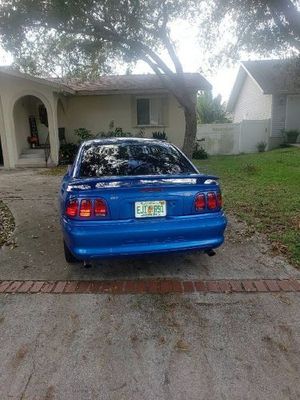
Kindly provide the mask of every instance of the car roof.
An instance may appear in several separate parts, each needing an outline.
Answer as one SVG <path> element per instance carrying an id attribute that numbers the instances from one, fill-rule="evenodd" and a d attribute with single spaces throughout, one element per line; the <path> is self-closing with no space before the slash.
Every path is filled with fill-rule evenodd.
<path id="1" fill-rule="evenodd" d="M 171 144 L 166 141 L 156 139 L 144 138 L 130 138 L 126 137 L 120 138 L 122 137 L 118 138 L 112 138 L 94 139 L 83 142 L 83 146 L 88 145 L 95 144 L 99 145 L 104 144 L 154 144 L 173 147 L 172 144 Z"/>

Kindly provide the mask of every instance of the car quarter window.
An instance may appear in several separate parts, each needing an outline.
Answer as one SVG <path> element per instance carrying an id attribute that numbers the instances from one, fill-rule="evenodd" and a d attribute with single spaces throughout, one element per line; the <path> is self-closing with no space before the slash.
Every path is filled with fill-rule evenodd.
<path id="1" fill-rule="evenodd" d="M 79 172 L 80 177 L 120 176 L 135 175 L 150 175 L 171 174 L 194 173 L 196 172 L 193 167 L 177 149 L 170 145 L 158 144 L 96 144 L 92 143 L 83 147 L 82 150 Z"/>

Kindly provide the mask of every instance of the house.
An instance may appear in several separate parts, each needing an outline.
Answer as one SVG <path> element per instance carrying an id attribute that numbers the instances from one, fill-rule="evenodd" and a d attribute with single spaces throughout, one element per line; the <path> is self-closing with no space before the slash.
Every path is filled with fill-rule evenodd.
<path id="1" fill-rule="evenodd" d="M 107 132 L 111 126 L 119 127 L 135 136 L 141 134 L 151 137 L 153 131 L 165 131 L 170 141 L 181 147 L 184 139 L 185 123 L 183 111 L 176 99 L 164 86 L 160 78 L 154 74 L 134 75 L 102 76 L 97 81 L 89 82 L 82 82 L 78 80 L 63 81 L 51 78 L 46 79 L 35 77 L 15 71 L 9 68 L 0 67 L 0 145 L 4 166 L 8 168 L 31 166 L 45 166 L 45 153 L 50 147 L 50 163 L 57 165 L 59 157 L 59 132 L 66 142 L 77 142 L 78 138 L 74 136 L 74 129 L 85 128 L 96 134 L 102 131 Z M 195 73 L 188 73 L 184 76 L 191 94 L 195 97 L 199 90 L 210 90 L 211 86 L 202 75 Z"/>
<path id="2" fill-rule="evenodd" d="M 283 139 L 282 130 L 300 130 L 300 61 L 296 59 L 287 59 L 285 60 L 270 60 L 248 61 L 241 62 L 240 68 L 228 102 L 227 109 L 233 116 L 233 123 L 239 123 L 245 120 L 270 120 L 270 148 L 278 145 Z"/>

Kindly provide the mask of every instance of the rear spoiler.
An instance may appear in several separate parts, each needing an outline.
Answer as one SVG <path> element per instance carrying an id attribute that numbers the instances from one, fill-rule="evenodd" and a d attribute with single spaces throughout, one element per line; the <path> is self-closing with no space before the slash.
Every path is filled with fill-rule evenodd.
<path id="1" fill-rule="evenodd" d="M 145 175 L 129 176 L 118 176 L 95 178 L 74 178 L 68 185 L 67 191 L 80 190 L 101 189 L 119 187 L 128 187 L 144 185 L 184 185 L 207 184 L 217 184 L 218 177 L 212 175 L 196 174 L 180 174 L 178 175 L 151 175 L 143 176 Z"/>

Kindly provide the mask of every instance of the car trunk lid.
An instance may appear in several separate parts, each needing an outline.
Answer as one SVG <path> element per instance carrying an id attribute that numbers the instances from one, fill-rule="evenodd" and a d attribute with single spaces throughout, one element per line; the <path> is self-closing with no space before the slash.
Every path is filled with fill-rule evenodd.
<path id="1" fill-rule="evenodd" d="M 115 220 L 129 219 L 133 219 L 137 217 L 137 212 L 136 203 L 141 207 L 145 204 L 156 207 L 159 202 L 165 202 L 166 211 L 166 215 L 162 212 L 160 218 L 165 218 L 177 216 L 188 215 L 195 213 L 194 205 L 195 197 L 199 192 L 203 193 L 218 189 L 217 177 L 199 174 L 176 175 L 174 176 L 167 175 L 153 176 L 131 176 L 77 179 L 73 179 L 68 185 L 67 190 L 70 197 L 74 196 L 80 199 L 88 198 L 93 200 L 99 198 L 103 199 L 107 203 L 109 211 L 107 218 Z"/>

